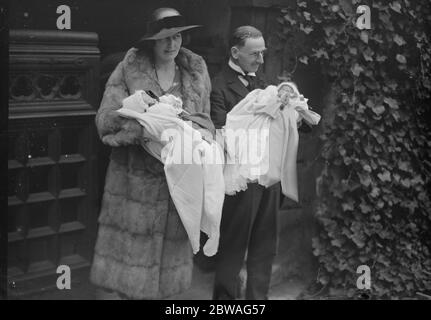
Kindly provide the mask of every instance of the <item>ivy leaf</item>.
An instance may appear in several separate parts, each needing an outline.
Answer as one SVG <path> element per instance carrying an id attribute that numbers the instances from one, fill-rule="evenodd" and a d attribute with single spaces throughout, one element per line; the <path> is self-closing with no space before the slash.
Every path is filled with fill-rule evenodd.
<path id="1" fill-rule="evenodd" d="M 359 248 L 363 248 L 365 244 L 364 241 L 363 237 L 361 235 L 355 234 L 352 237 L 352 239 Z"/>
<path id="2" fill-rule="evenodd" d="M 411 181 L 413 185 L 420 184 L 418 183 L 422 184 L 424 183 L 424 182 L 420 176 L 418 175 L 414 177 Z"/>
<path id="3" fill-rule="evenodd" d="M 406 44 L 406 42 L 403 38 L 403 37 L 397 34 L 394 37 L 394 41 L 398 46 L 402 46 L 402 45 Z"/>
<path id="4" fill-rule="evenodd" d="M 304 28 L 304 26 L 301 22 L 300 26 L 300 30 L 307 34 L 309 34 L 312 30 L 313 32 L 313 28 L 310 26 L 305 26 Z"/>
<path id="5" fill-rule="evenodd" d="M 399 161 L 398 164 L 398 168 L 401 170 L 408 172 L 410 171 L 409 168 L 409 163 L 406 161 Z"/>
<path id="6" fill-rule="evenodd" d="M 357 48 L 355 47 L 350 47 L 349 45 L 348 49 L 350 53 L 350 54 L 355 55 L 357 54 Z"/>
<path id="7" fill-rule="evenodd" d="M 354 76 L 358 77 L 360 74 L 360 73 L 364 71 L 364 70 L 359 64 L 355 63 L 355 64 L 351 69 L 352 72 Z"/>
<path id="8" fill-rule="evenodd" d="M 375 90 L 379 89 L 379 84 L 376 82 L 374 82 L 366 81 L 365 84 L 369 89 Z"/>
<path id="9" fill-rule="evenodd" d="M 407 179 L 402 179 L 401 182 L 402 185 L 407 188 L 410 188 L 411 184 L 409 179 L 405 178 Z"/>
<path id="10" fill-rule="evenodd" d="M 310 21 L 311 19 L 311 14 L 308 12 L 303 12 L 303 14 L 306 20 Z"/>
<path id="11" fill-rule="evenodd" d="M 361 40 L 366 43 L 368 43 L 368 34 L 367 32 L 363 30 L 362 32 L 361 30 L 360 36 Z"/>
<path id="12" fill-rule="evenodd" d="M 303 56 L 298 59 L 300 62 L 304 64 L 308 64 L 308 57 L 307 56 Z"/>
<path id="13" fill-rule="evenodd" d="M 400 121 L 400 116 L 398 112 L 399 111 L 393 111 L 391 114 L 395 121 L 398 121 L 396 122 Z"/>
<path id="14" fill-rule="evenodd" d="M 360 113 L 364 113 L 364 110 L 367 108 L 362 104 L 360 103 L 358 106 L 357 112 Z"/>
<path id="15" fill-rule="evenodd" d="M 371 50 L 367 50 L 363 52 L 363 56 L 366 61 L 373 61 L 372 55 L 372 51 Z"/>
<path id="16" fill-rule="evenodd" d="M 376 61 L 381 62 L 385 62 L 383 61 L 387 60 L 387 56 L 381 55 L 377 55 L 376 60 Z"/>
<path id="17" fill-rule="evenodd" d="M 353 211 L 354 209 L 353 201 L 351 200 L 347 203 L 342 203 L 342 207 L 343 211 Z"/>
<path id="18" fill-rule="evenodd" d="M 381 216 L 379 214 L 375 214 L 371 217 L 374 221 L 378 222 L 377 221 L 381 220 Z M 377 231 L 381 231 L 380 229 L 382 228 L 376 228 L 380 230 Z M 380 200 L 379 202 L 381 202 Z"/>
<path id="19" fill-rule="evenodd" d="M 382 173 L 380 173 L 377 175 L 379 179 L 383 182 L 387 181 L 390 182 L 391 180 L 391 175 L 389 171 L 385 171 L 382 175 Z"/>
<path id="20" fill-rule="evenodd" d="M 395 1 L 389 4 L 390 8 L 398 13 L 401 13 L 401 6 L 399 2 L 397 1 Z"/>
<path id="21" fill-rule="evenodd" d="M 329 36 L 331 37 L 327 37 L 325 40 L 325 42 L 333 46 L 337 45 L 336 44 L 335 40 L 335 36 Z"/>
<path id="22" fill-rule="evenodd" d="M 396 60 L 401 63 L 404 64 L 407 62 L 405 56 L 400 54 L 397 54 L 396 56 Z"/>
<path id="23" fill-rule="evenodd" d="M 418 208 L 418 205 L 416 200 L 412 200 L 414 201 L 409 201 L 406 205 L 406 206 L 412 214 L 414 211 L 414 210 Z"/>
<path id="24" fill-rule="evenodd" d="M 392 80 L 388 82 L 387 85 L 387 86 L 393 90 L 396 90 L 398 86 L 398 84 L 394 81 Z"/>
<path id="25" fill-rule="evenodd" d="M 334 246 L 341 248 L 342 246 L 341 240 L 337 238 L 332 240 L 331 239 L 331 244 Z"/>
<path id="26" fill-rule="evenodd" d="M 370 173 L 372 171 L 371 167 L 367 164 L 363 166 L 363 169 L 368 172 Z"/>
<path id="27" fill-rule="evenodd" d="M 299 7 L 305 7 L 303 8 L 307 7 L 307 3 L 304 1 L 300 2 L 298 4 Z"/>
<path id="28" fill-rule="evenodd" d="M 329 59 L 327 52 L 323 49 L 321 49 L 321 48 L 317 50 L 313 49 L 313 51 L 315 51 L 313 55 L 314 56 L 318 58 L 321 58 L 323 56 L 327 59 Z"/>
<path id="29" fill-rule="evenodd" d="M 393 177 L 396 182 L 399 182 L 400 180 L 400 175 L 396 174 L 393 174 Z"/>
<path id="30" fill-rule="evenodd" d="M 371 177 L 367 174 L 363 174 L 359 173 L 358 174 L 361 184 L 367 187 L 372 183 Z"/>
<path id="31" fill-rule="evenodd" d="M 334 12 L 334 13 L 339 11 L 340 8 L 339 5 L 332 5 L 331 8 L 332 12 Z"/>
<path id="32" fill-rule="evenodd" d="M 414 11 L 412 10 L 410 10 L 408 11 L 411 16 L 415 19 L 416 19 L 416 15 Z"/>
<path id="33" fill-rule="evenodd" d="M 385 97 L 383 101 L 387 104 L 393 109 L 399 109 L 399 106 L 397 101 L 389 97 Z"/>
<path id="34" fill-rule="evenodd" d="M 378 188 L 374 187 L 371 192 L 371 194 L 370 192 L 371 197 L 375 198 L 376 197 L 380 194 L 380 192 Z"/>
<path id="35" fill-rule="evenodd" d="M 286 14 L 284 17 L 284 19 L 290 23 L 290 25 L 294 25 L 298 22 L 297 21 L 291 18 L 289 14 Z"/>
<path id="36" fill-rule="evenodd" d="M 373 106 L 372 107 L 373 112 L 377 115 L 381 115 L 383 112 L 384 114 L 385 108 L 383 105 L 378 105 L 378 106 L 375 105 Z"/>
<path id="37" fill-rule="evenodd" d="M 360 208 L 362 212 L 362 213 L 366 214 L 370 212 L 372 212 L 372 207 L 371 207 L 368 205 L 364 203 L 362 203 L 360 204 Z"/>
<path id="38" fill-rule="evenodd" d="M 321 19 L 315 16 L 313 16 L 314 22 L 316 23 L 320 23 L 323 21 Z"/>
<path id="39" fill-rule="evenodd" d="M 367 144 L 364 148 L 365 153 L 369 156 L 373 156 L 372 147 L 370 144 Z"/>

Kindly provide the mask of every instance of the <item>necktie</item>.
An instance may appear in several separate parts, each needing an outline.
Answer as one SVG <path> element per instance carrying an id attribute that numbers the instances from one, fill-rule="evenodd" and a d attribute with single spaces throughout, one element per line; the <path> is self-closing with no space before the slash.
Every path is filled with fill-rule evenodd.
<path id="1" fill-rule="evenodd" d="M 249 91 L 251 91 L 255 89 L 256 85 L 255 81 L 255 77 L 248 75 L 241 75 L 248 83 L 248 85 L 246 86 Z"/>
<path id="2" fill-rule="evenodd" d="M 235 70 L 234 70 L 238 75 L 240 77 L 244 79 L 248 82 L 248 85 L 245 87 L 250 91 L 254 90 L 256 85 L 255 84 L 255 77 L 248 75 L 244 75 L 244 74 L 239 72 Z"/>

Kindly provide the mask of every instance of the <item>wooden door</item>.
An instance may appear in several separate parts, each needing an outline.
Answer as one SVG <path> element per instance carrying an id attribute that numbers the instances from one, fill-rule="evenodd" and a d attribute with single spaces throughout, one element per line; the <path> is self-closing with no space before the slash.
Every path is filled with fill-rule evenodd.
<path id="1" fill-rule="evenodd" d="M 95 235 L 98 206 L 96 129 L 93 122 L 99 98 L 98 92 L 99 84 L 98 72 L 99 56 L 97 35 L 93 33 L 75 32 L 23 30 L 11 30 L 10 37 L 8 164 L 8 295 L 12 297 L 37 292 L 56 287 L 58 265 L 67 265 L 71 268 L 72 283 L 82 276 L 86 277 L 91 263 Z"/>

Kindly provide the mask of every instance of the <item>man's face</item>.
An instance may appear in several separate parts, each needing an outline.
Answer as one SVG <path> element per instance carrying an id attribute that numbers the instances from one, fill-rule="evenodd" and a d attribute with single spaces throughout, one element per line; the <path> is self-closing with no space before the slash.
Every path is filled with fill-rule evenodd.
<path id="1" fill-rule="evenodd" d="M 240 47 L 232 46 L 231 53 L 233 58 L 238 65 L 246 72 L 256 72 L 264 61 L 264 53 L 266 49 L 265 44 L 263 37 L 257 38 L 249 38 L 245 40 L 244 46 Z"/>

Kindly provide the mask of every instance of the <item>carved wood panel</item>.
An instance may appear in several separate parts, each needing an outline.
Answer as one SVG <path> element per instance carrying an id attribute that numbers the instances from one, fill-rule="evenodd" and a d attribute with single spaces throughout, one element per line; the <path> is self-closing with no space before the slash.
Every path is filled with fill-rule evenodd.
<path id="1" fill-rule="evenodd" d="M 80 33 L 47 32 L 46 31 L 11 31 L 10 60 L 8 153 L 8 267 L 9 295 L 17 296 L 56 286 L 56 270 L 59 265 L 66 264 L 73 270 L 88 269 L 91 262 L 97 215 L 96 197 L 97 181 L 97 165 L 96 130 L 94 126 L 94 117 L 98 100 L 98 64 L 97 35 L 82 34 L 83 40 L 79 46 Z M 41 41 L 46 45 L 39 52 Z"/>

